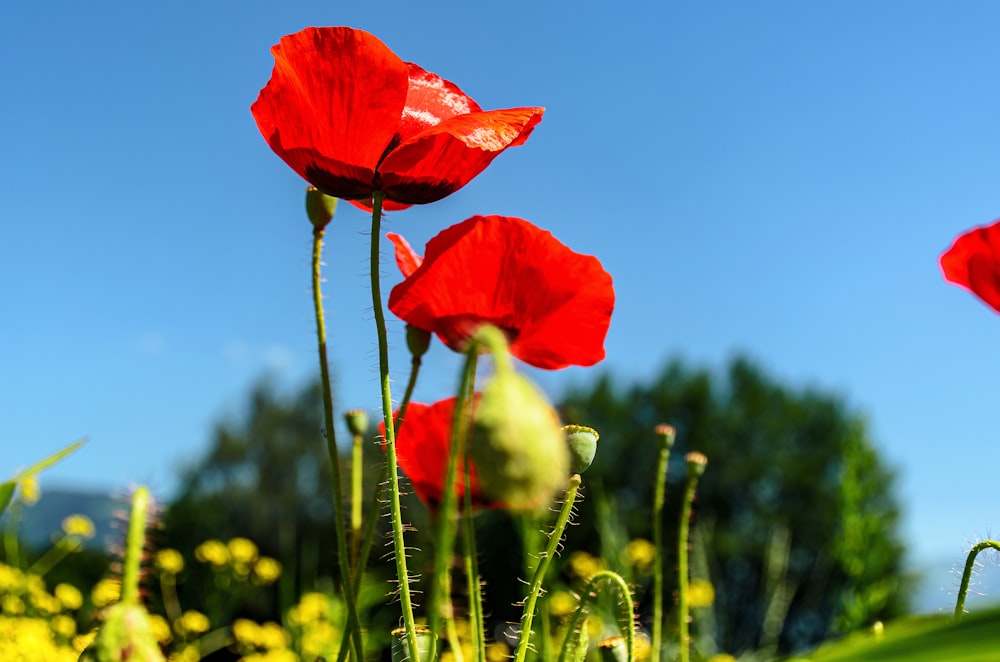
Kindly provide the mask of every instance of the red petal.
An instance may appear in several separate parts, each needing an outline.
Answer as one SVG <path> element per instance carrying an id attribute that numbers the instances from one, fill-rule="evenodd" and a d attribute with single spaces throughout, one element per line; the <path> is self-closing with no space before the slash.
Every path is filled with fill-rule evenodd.
<path id="1" fill-rule="evenodd" d="M 397 201 L 415 204 L 432 202 L 447 196 L 465 185 L 486 168 L 496 156 L 509 147 L 522 144 L 541 120 L 544 108 L 516 108 L 456 115 L 420 132 L 391 151 L 378 168 L 382 187 L 388 197 Z"/>
<path id="2" fill-rule="evenodd" d="M 377 38 L 366 32 L 345 27 L 307 28 L 284 37 L 272 49 L 275 65 L 270 79 L 251 108 L 259 129 L 271 148 L 298 173 L 326 194 L 337 197 L 356 198 L 368 196 L 372 193 L 376 166 L 395 135 L 406 100 L 408 85 L 408 66 Z"/>
<path id="3" fill-rule="evenodd" d="M 414 326 L 436 333 L 451 348 L 461 351 L 468 338 L 483 322 L 503 328 L 511 342 L 511 353 L 532 366 L 553 370 L 571 365 L 589 366 L 604 358 L 604 342 L 614 304 L 613 282 L 596 258 L 575 253 L 548 233 L 517 217 L 473 217 L 440 233 L 427 244 L 423 264 L 390 293 L 389 308 L 401 319 Z"/>
<path id="4" fill-rule="evenodd" d="M 421 264 L 423 260 L 412 248 L 406 239 L 399 234 L 390 232 L 386 236 L 395 245 L 395 257 L 397 265 L 405 278 L 410 276 Z"/>
<path id="5" fill-rule="evenodd" d="M 479 105 L 456 85 L 412 63 L 407 63 L 409 70 L 409 85 L 406 103 L 398 129 L 398 138 L 403 142 L 423 131 L 451 117 L 481 111 Z"/>
<path id="6" fill-rule="evenodd" d="M 991 225 L 975 228 L 959 236 L 952 245 L 940 258 L 940 265 L 945 279 L 972 292 L 997 312 L 1000 313 L 1000 220 Z"/>
<path id="7" fill-rule="evenodd" d="M 411 402 L 407 408 L 405 421 L 396 440 L 396 451 L 398 463 L 409 479 L 417 496 L 426 504 L 437 504 L 442 500 L 456 397 L 449 398 L 430 405 Z M 470 481 L 473 499 L 478 502 L 482 502 L 475 468 L 471 466 Z M 459 478 L 456 488 L 456 495 L 465 494 L 460 466 Z M 380 433 L 384 435 L 384 422 L 380 427 Z"/>
<path id="8" fill-rule="evenodd" d="M 348 202 L 359 209 L 370 213 L 374 211 L 373 197 L 369 196 L 362 200 L 349 200 Z M 390 200 L 383 200 L 382 207 L 383 212 L 391 212 L 405 210 L 413 205 L 400 203 Z"/>

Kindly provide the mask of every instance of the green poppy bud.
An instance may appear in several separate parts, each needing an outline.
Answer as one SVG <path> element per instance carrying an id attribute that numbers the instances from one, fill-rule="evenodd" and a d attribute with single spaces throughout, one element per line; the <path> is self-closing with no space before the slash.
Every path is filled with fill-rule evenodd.
<path id="1" fill-rule="evenodd" d="M 148 612 L 141 605 L 135 604 L 118 603 L 107 609 L 104 620 L 93 643 L 80 659 L 89 662 L 162 662 L 164 658 L 154 635 Z"/>
<path id="2" fill-rule="evenodd" d="M 684 456 L 687 467 L 687 473 L 690 478 L 697 478 L 704 474 L 708 460 L 706 456 L 699 452 L 691 452 Z"/>
<path id="3" fill-rule="evenodd" d="M 406 338 L 407 346 L 412 356 L 418 358 L 422 357 L 429 349 L 431 338 L 430 332 L 407 324 L 406 329 Z"/>
<path id="4" fill-rule="evenodd" d="M 555 412 L 531 382 L 512 370 L 501 370 L 485 386 L 474 415 L 469 452 L 476 467 L 483 495 L 509 508 L 528 508 L 536 506 L 550 498 L 556 490 L 565 487 L 570 462 L 568 449 Z"/>
<path id="5" fill-rule="evenodd" d="M 369 425 L 369 420 L 366 411 L 361 409 L 353 409 L 345 412 L 344 416 L 348 429 L 353 436 L 363 436 L 367 433 Z"/>
<path id="6" fill-rule="evenodd" d="M 676 430 L 671 425 L 663 423 L 656 426 L 654 431 L 660 442 L 661 448 L 670 449 L 674 444 L 676 436 Z"/>
<path id="7" fill-rule="evenodd" d="M 579 474 L 587 470 L 592 463 L 596 453 L 599 434 L 592 428 L 576 425 L 567 425 L 562 428 L 565 435 L 570 453 L 570 472 Z"/>
<path id="8" fill-rule="evenodd" d="M 325 195 L 313 186 L 306 189 L 306 209 L 308 217 L 311 222 L 316 228 L 320 229 L 324 228 L 332 220 L 337 204 L 337 198 Z"/>

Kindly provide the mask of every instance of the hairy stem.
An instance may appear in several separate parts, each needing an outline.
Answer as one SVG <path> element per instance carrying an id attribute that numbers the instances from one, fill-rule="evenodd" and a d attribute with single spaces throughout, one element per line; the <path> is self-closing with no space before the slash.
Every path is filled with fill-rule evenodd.
<path id="1" fill-rule="evenodd" d="M 987 548 L 991 548 L 996 551 L 1000 551 L 1000 542 L 992 540 L 986 540 L 980 542 L 973 546 L 968 555 L 958 594 L 954 615 L 955 620 L 959 618 L 965 613 L 965 604 L 972 573 L 973 572 L 976 558 L 979 553 Z"/>

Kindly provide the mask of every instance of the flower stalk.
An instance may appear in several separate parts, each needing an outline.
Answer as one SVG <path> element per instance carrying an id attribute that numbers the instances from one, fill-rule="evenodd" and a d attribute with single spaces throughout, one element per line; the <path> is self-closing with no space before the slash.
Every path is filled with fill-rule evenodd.
<path id="1" fill-rule="evenodd" d="M 676 437 L 674 428 L 664 423 L 656 427 L 655 431 L 660 447 L 657 466 L 653 509 L 652 530 L 654 549 L 654 560 L 653 615 L 651 639 L 651 655 L 653 660 L 657 662 L 661 659 L 662 653 L 664 575 L 663 570 L 663 530 L 662 520 L 665 501 L 666 479 L 670 453 Z"/>
<path id="2" fill-rule="evenodd" d="M 685 455 L 688 477 L 683 498 L 678 541 L 678 610 L 679 656 L 680 662 L 690 662 L 690 638 L 689 631 L 690 619 L 688 593 L 689 589 L 689 572 L 688 561 L 690 538 L 690 520 L 698 479 L 704 473 L 708 460 L 702 453 L 692 452 Z"/>
<path id="3" fill-rule="evenodd" d="M 986 549 L 990 549 L 1000 552 L 1000 542 L 992 540 L 985 540 L 974 545 L 968 554 L 957 598 L 954 616 L 956 620 L 965 614 L 965 604 L 972 573 L 974 569 L 976 559 L 979 553 Z"/>

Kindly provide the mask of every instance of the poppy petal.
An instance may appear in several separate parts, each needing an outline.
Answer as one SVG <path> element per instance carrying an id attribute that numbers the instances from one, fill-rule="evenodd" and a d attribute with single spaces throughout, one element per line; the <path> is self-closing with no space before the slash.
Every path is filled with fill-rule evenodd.
<path id="1" fill-rule="evenodd" d="M 356 200 L 348 200 L 348 202 L 357 208 L 372 214 L 374 208 L 373 197 L 369 196 L 364 199 Z M 405 210 L 413 205 L 400 203 L 390 200 L 382 200 L 382 212 L 391 212 Z"/>
<path id="2" fill-rule="evenodd" d="M 282 38 L 272 49 L 275 62 L 271 77 L 251 108 L 259 129 L 271 148 L 295 171 L 326 194 L 346 198 L 362 198 L 372 193 L 377 164 L 395 135 L 406 102 L 408 66 L 377 38 L 366 32 L 345 27 L 312 27 Z"/>
<path id="3" fill-rule="evenodd" d="M 541 120 L 544 108 L 533 107 L 477 112 L 454 116 L 424 130 L 399 145 L 388 154 L 379 167 L 380 183 L 388 198 L 407 203 L 418 204 L 436 201 L 454 192 L 465 185 L 481 172 L 503 151 L 509 147 L 522 144 Z"/>
<path id="4" fill-rule="evenodd" d="M 973 293 L 1000 314 L 1000 220 L 990 225 L 975 228 L 959 236 L 948 250 L 940 256 L 940 265 L 945 279 Z"/>
<path id="5" fill-rule="evenodd" d="M 482 324 L 489 323 L 501 328 L 509 338 L 511 353 L 532 366 L 554 370 L 572 365 L 589 366 L 605 358 L 604 343 L 614 305 L 613 281 L 595 257 L 575 253 L 548 233 L 519 218 L 496 216 L 476 216 L 445 230 L 428 242 L 421 266 L 392 290 L 388 304 L 393 313 L 410 325 L 433 332 L 451 348 L 462 352 L 469 336 Z"/>
<path id="6" fill-rule="evenodd" d="M 423 131 L 455 116 L 481 111 L 480 106 L 453 83 L 412 63 L 407 63 L 409 75 L 407 98 L 397 134 L 400 142 L 404 142 Z"/>
<path id="7" fill-rule="evenodd" d="M 426 504 L 435 505 L 442 500 L 456 398 L 449 398 L 430 405 L 412 402 L 407 406 L 406 417 L 395 444 L 398 464 L 409 479 L 417 496 Z M 470 466 L 470 484 L 474 502 L 482 502 L 477 473 L 474 466 Z M 464 495 L 464 484 L 460 473 L 456 487 L 456 495 Z M 380 433 L 384 435 L 384 422 L 380 426 Z"/>
<path id="8" fill-rule="evenodd" d="M 419 268 L 423 260 L 412 248 L 406 239 L 399 234 L 390 232 L 385 236 L 395 245 L 395 257 L 397 265 L 404 277 L 408 277 Z"/>

